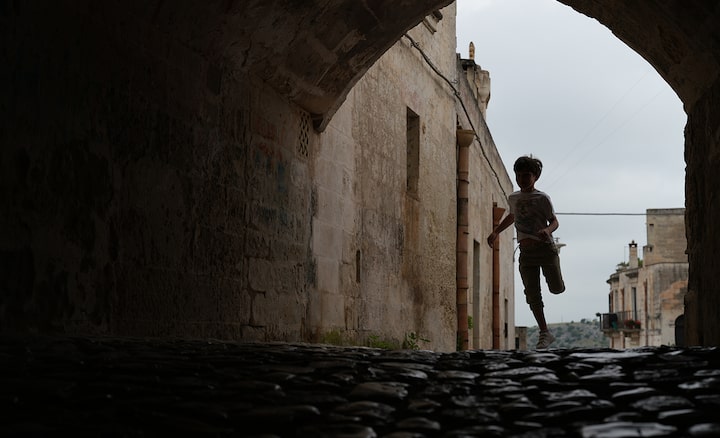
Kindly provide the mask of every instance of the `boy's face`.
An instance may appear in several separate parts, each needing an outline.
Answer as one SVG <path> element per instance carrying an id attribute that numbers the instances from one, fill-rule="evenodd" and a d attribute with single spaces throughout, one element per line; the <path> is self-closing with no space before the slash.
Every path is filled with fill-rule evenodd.
<path id="1" fill-rule="evenodd" d="M 516 177 L 516 181 L 522 192 L 532 191 L 534 189 L 534 185 L 537 179 L 533 173 L 529 171 L 516 171 L 515 173 Z"/>

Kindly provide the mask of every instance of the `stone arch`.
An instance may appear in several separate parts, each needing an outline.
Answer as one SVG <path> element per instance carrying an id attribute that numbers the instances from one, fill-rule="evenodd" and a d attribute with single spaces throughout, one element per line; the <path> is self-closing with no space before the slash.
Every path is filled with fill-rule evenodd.
<path id="1" fill-rule="evenodd" d="M 312 115 L 316 129 L 322 131 L 351 88 L 383 53 L 399 39 L 404 32 L 418 24 L 428 14 L 449 4 L 452 0 L 343 1 L 306 2 L 254 0 L 247 2 L 237 2 L 225 11 L 219 8 L 202 29 L 219 33 L 222 37 L 212 43 L 223 57 L 248 72 L 259 77 L 302 107 Z M 183 4 L 188 11 L 174 11 L 173 15 L 193 16 L 197 7 Z"/>
<path id="2" fill-rule="evenodd" d="M 587 0 L 558 0 L 579 12 L 597 20 L 611 30 L 617 37 L 650 63 L 675 91 L 682 101 L 688 114 L 718 79 L 719 60 L 712 43 L 713 38 L 718 32 L 717 26 L 718 8 L 701 2 L 670 3 L 655 1 L 637 3 L 617 2 L 610 3 Z"/>
<path id="3" fill-rule="evenodd" d="M 294 198 L 236 200 L 255 188 L 248 159 L 266 167 L 283 190 L 288 176 L 278 159 L 286 155 L 284 133 L 295 130 L 288 122 L 299 108 L 311 114 L 317 131 L 322 131 L 357 79 L 408 29 L 451 0 L 230 1 L 194 2 L 85 2 L 14 2 L 0 7 L 0 41 L 9 62 L 0 82 L 0 135 L 3 190 L 0 197 L 0 273 L 2 330 L 32 330 L 130 334 L 184 334 L 163 311 L 194 320 L 188 309 L 201 309 L 203 319 L 223 317 L 218 302 L 231 299 L 250 334 L 262 328 L 260 312 L 251 311 L 255 302 L 271 299 L 260 282 L 227 272 L 271 269 L 266 258 L 268 235 L 291 231 L 298 247 L 307 243 L 308 217 L 294 217 L 293 228 L 280 230 L 278 206 Z M 689 120 L 686 129 L 686 221 L 690 270 L 685 329 L 687 344 L 720 345 L 720 273 L 714 260 L 720 251 L 720 207 L 712 193 L 720 183 L 720 105 L 720 5 L 699 0 L 677 1 L 610 2 L 591 0 L 558 0 L 582 13 L 597 19 L 656 68 L 682 100 Z M 295 249 L 297 270 L 286 270 L 301 279 L 312 277 L 313 264 Z M 254 156 L 244 149 L 252 127 L 265 140 Z M 118 322 L 118 315 L 135 318 L 142 311 L 146 321 L 127 328 Z M 299 322 L 285 332 L 304 333 L 302 310 L 291 316 Z M 312 191 L 305 187 L 293 196 L 304 196 L 312 206 Z M 278 327 L 263 328 L 278 340 L 285 336 Z M 142 326 L 166 318 L 163 327 L 153 330 Z M 218 295 L 200 299 L 195 292 L 208 290 Z M 223 222 L 197 216 L 209 210 Z M 212 329 L 201 329 L 193 335 L 217 335 Z M 269 107 L 265 115 L 249 110 Z M 150 301 L 141 296 L 149 290 L 154 295 Z M 228 173 L 237 179 L 228 185 Z"/>
<path id="4" fill-rule="evenodd" d="M 558 0 L 583 14 L 596 19 L 611 30 L 616 36 L 648 61 L 675 91 L 682 101 L 689 120 L 686 130 L 686 221 L 690 267 L 690 292 L 687 299 L 688 309 L 687 340 L 692 343 L 720 345 L 720 328 L 714 325 L 720 315 L 720 291 L 716 286 L 716 269 L 705 255 L 716 253 L 720 246 L 712 225 L 720 215 L 720 210 L 711 210 L 711 193 L 706 187 L 716 186 L 708 183 L 716 179 L 714 170 L 719 163 L 716 152 L 720 136 L 714 127 L 720 125 L 720 111 L 717 103 L 720 99 L 720 50 L 714 42 L 720 40 L 720 6 L 699 1 L 677 2 L 601 2 L 590 0 Z M 378 2 L 373 9 L 358 6 L 353 2 L 335 3 L 333 8 L 322 11 L 322 17 L 353 17 L 347 22 L 361 29 L 344 38 L 333 40 L 333 32 L 316 32 L 311 36 L 301 33 L 308 41 L 321 42 L 320 46 L 334 54 L 323 59 L 320 64 L 328 66 L 315 71 L 297 70 L 289 60 L 284 67 L 293 72 L 300 90 L 290 97 L 313 114 L 317 128 L 321 130 L 343 100 L 346 93 L 369 66 L 406 30 L 432 10 L 447 5 L 448 1 L 425 1 L 403 5 L 392 2 Z M 372 38 L 346 51 L 342 41 L 355 40 L 372 33 Z M 287 78 L 274 76 L 270 81 L 277 86 Z M 362 9 L 362 15 L 346 14 L 353 7 Z M 305 17 L 316 13 L 306 9 L 301 15 Z"/>
<path id="5" fill-rule="evenodd" d="M 584 14 L 596 19 L 610 29 L 616 36 L 648 61 L 678 94 L 689 118 L 685 130 L 686 192 L 686 234 L 688 243 L 689 275 L 688 293 L 685 299 L 685 341 L 689 344 L 720 345 L 720 329 L 716 322 L 720 317 L 720 290 L 717 285 L 719 276 L 714 256 L 720 249 L 720 240 L 714 225 L 720 217 L 720 211 L 713 199 L 713 188 L 718 185 L 717 168 L 720 163 L 717 152 L 720 147 L 720 107 L 720 50 L 715 42 L 720 38 L 720 7 L 717 3 L 689 2 L 601 2 L 589 0 L 558 0 Z"/>

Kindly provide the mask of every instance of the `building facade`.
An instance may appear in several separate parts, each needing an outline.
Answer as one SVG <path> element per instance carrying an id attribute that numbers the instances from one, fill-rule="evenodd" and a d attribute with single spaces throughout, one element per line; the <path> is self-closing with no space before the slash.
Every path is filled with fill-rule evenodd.
<path id="1" fill-rule="evenodd" d="M 647 209 L 647 243 L 643 248 L 643 261 L 638 258 L 637 244 L 633 241 L 629 245 L 629 261 L 620 265 L 607 281 L 610 286 L 610 291 L 608 299 L 609 313 L 601 314 L 601 324 L 612 348 L 628 348 L 642 346 L 683 345 L 683 325 L 684 301 L 688 283 L 688 264 L 686 252 L 684 209 Z"/>
<path id="2" fill-rule="evenodd" d="M 471 59 L 459 59 L 455 47 L 455 4 L 428 15 L 422 23 L 409 31 L 379 59 L 351 91 L 322 135 L 311 135 L 313 184 L 312 253 L 316 264 L 317 292 L 308 297 L 307 314 L 313 340 L 321 342 L 340 337 L 341 342 L 365 344 L 368 339 L 381 339 L 399 346 L 410 337 L 418 340 L 418 347 L 445 351 L 460 348 L 513 348 L 508 339 L 514 339 L 512 238 L 503 239 L 498 257 L 484 241 L 491 230 L 494 210 L 505 207 L 505 194 L 513 188 L 483 118 L 489 94 L 489 76 Z M 495 283 L 502 286 L 493 288 L 493 262 L 497 267 Z M 469 144 L 457 138 L 469 133 Z"/>

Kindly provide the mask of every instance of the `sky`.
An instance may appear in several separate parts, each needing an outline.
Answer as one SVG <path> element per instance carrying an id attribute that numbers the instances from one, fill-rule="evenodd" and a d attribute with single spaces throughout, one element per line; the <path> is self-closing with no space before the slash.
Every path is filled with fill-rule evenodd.
<path id="1" fill-rule="evenodd" d="M 491 76 L 491 94 L 486 120 L 497 148 L 513 181 L 512 164 L 518 156 L 532 154 L 543 161 L 544 168 L 535 188 L 550 194 L 561 227 L 553 234 L 564 245 L 559 256 L 567 290 L 561 295 L 551 295 L 543 281 L 543 298 L 547 323 L 569 322 L 596 318 L 595 313 L 607 313 L 609 286 L 606 282 L 618 264 L 628 260 L 628 244 L 633 240 L 638 243 L 639 257 L 646 242 L 646 216 L 614 216 L 564 215 L 560 213 L 645 213 L 648 208 L 684 208 L 684 129 L 687 118 L 677 95 L 648 62 L 622 42 L 600 23 L 554 0 L 457 0 L 457 52 L 467 59 L 469 42 L 475 43 L 475 62 Z M 535 321 L 525 301 L 516 261 L 515 290 L 515 316 L 517 326 L 536 326 Z"/>

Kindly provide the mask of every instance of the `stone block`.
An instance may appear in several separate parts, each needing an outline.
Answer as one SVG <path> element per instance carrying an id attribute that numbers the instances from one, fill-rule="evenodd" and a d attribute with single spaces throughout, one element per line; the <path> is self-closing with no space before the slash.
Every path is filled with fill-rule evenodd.
<path id="1" fill-rule="evenodd" d="M 339 261 L 336 259 L 331 259 L 322 257 L 317 257 L 317 287 L 320 292 L 341 293 L 340 284 Z"/>
<path id="2" fill-rule="evenodd" d="M 343 230 L 353 234 L 357 233 L 358 226 L 360 222 L 359 215 L 361 210 L 361 206 L 353 200 L 343 196 L 342 201 L 340 206 L 342 214 L 342 220 L 341 225 Z"/>
<path id="3" fill-rule="evenodd" d="M 315 163 L 315 180 L 318 187 L 331 191 L 340 193 L 342 184 L 342 167 L 335 162 L 327 159 L 318 159 Z"/>
<path id="4" fill-rule="evenodd" d="M 278 301 L 277 296 L 274 292 L 249 292 L 251 307 L 249 325 L 259 327 L 267 327 L 272 326 L 277 318 Z"/>
<path id="5" fill-rule="evenodd" d="M 274 265 L 271 261 L 264 259 L 250 258 L 248 268 L 248 283 L 251 291 L 256 292 L 263 292 L 274 291 L 278 280 L 276 277 Z"/>
<path id="6" fill-rule="evenodd" d="M 340 259 L 342 254 L 342 230 L 334 224 L 330 224 L 314 218 L 313 223 L 313 236 L 312 243 L 313 253 L 317 255 L 331 258 Z"/>
<path id="7" fill-rule="evenodd" d="M 222 278 L 218 280 L 217 307 L 217 320 L 223 324 L 234 325 L 244 325 L 249 324 L 252 304 L 251 295 L 246 289 L 245 282 L 240 279 Z"/>
<path id="8" fill-rule="evenodd" d="M 262 342 L 268 340 L 266 334 L 265 327 L 260 327 L 252 326 L 246 325 L 248 326 L 242 326 L 240 332 L 243 340 L 249 342 Z"/>
<path id="9" fill-rule="evenodd" d="M 323 302 L 322 297 L 320 293 L 314 293 L 309 297 L 307 305 L 307 322 L 310 327 L 317 329 L 323 326 Z"/>
<path id="10" fill-rule="evenodd" d="M 315 217 L 320 221 L 330 224 L 338 228 L 342 228 L 343 224 L 343 199 L 336 190 L 329 190 L 322 188 L 318 188 L 317 192 L 318 196 L 318 209 Z"/>
<path id="11" fill-rule="evenodd" d="M 336 328 L 345 328 L 345 305 L 346 299 L 344 295 L 325 291 L 320 291 L 320 294 L 322 302 L 322 326 L 329 329 Z"/>
<path id="12" fill-rule="evenodd" d="M 271 246 L 272 240 L 270 236 L 263 232 L 250 229 L 246 231 L 247 235 L 247 239 L 245 253 L 246 257 L 268 258 L 271 253 Z"/>

